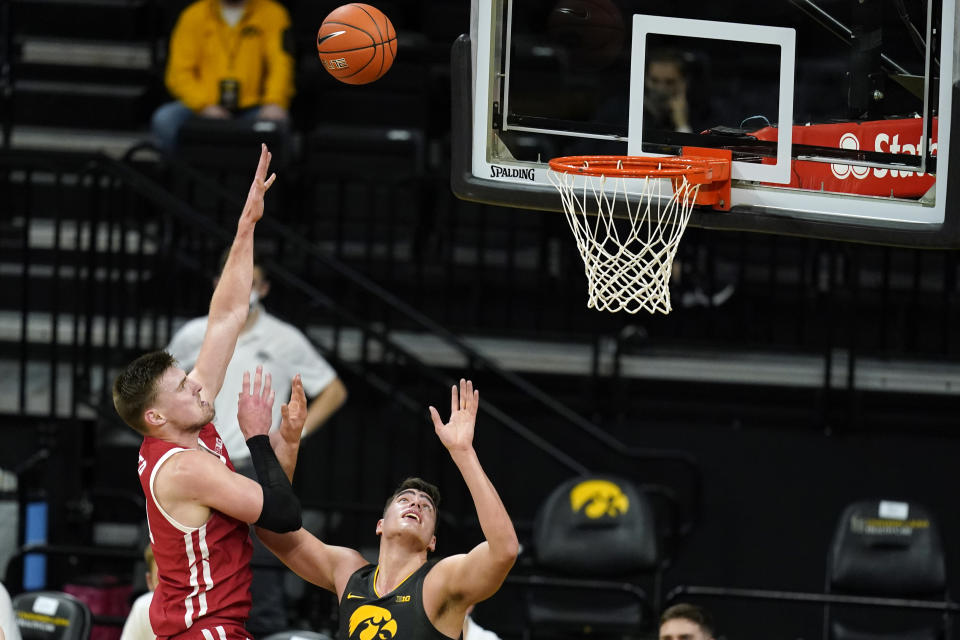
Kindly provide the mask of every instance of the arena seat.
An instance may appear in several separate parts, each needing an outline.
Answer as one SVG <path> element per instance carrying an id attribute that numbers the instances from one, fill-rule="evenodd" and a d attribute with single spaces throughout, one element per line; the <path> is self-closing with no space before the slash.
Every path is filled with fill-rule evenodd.
<path id="1" fill-rule="evenodd" d="M 825 592 L 892 598 L 924 598 L 948 600 L 944 550 L 937 522 L 926 508 L 918 504 L 899 501 L 871 499 L 850 503 L 839 517 L 829 553 Z M 881 614 L 894 613 L 872 611 L 858 618 L 850 618 L 853 612 L 841 618 L 829 603 L 825 605 L 824 625 L 829 625 L 828 637 L 834 640 L 934 640 L 940 637 L 949 637 L 949 616 L 943 614 L 941 627 L 930 626 L 931 613 L 925 614 L 926 626 L 912 626 L 910 620 L 920 618 L 915 624 L 922 623 L 923 617 L 914 614 L 907 620 L 903 611 L 895 612 L 896 619 Z M 896 625 L 902 627 L 897 632 L 890 629 Z"/>
<path id="2" fill-rule="evenodd" d="M 632 634 L 645 627 L 652 618 L 649 598 L 637 581 L 640 576 L 658 573 L 661 567 L 661 547 L 654 509 L 648 497 L 626 478 L 607 475 L 593 475 L 568 479 L 552 491 L 539 509 L 533 528 L 533 575 L 510 578 L 511 583 L 523 583 L 526 594 L 526 636 L 568 636 L 572 634 L 589 633 L 593 636 Z"/>
<path id="3" fill-rule="evenodd" d="M 60 591 L 37 591 L 20 594 L 12 598 L 12 604 L 20 634 L 23 640 L 87 640 L 90 636 L 92 620 L 90 609 L 79 599 Z"/>
<path id="4" fill-rule="evenodd" d="M 726 599 L 819 605 L 822 609 L 822 639 L 827 640 L 937 640 L 951 637 L 952 617 L 960 613 L 960 604 L 951 600 L 948 590 L 943 545 L 938 525 L 931 512 L 917 503 L 883 499 L 867 499 L 849 503 L 841 513 L 828 550 L 824 593 L 817 593 L 783 590 L 751 589 L 681 584 L 671 589 L 666 598 L 667 604 L 694 599 L 716 601 Z"/>

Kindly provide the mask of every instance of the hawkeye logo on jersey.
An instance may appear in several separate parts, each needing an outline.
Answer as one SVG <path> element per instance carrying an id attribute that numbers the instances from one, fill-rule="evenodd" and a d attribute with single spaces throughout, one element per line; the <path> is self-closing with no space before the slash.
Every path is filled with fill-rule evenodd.
<path id="1" fill-rule="evenodd" d="M 517 178 L 529 181 L 535 181 L 535 169 L 531 168 L 513 167 L 504 167 L 491 164 L 490 169 L 491 171 L 490 178 Z"/>
<path id="2" fill-rule="evenodd" d="M 398 629 L 397 623 L 388 610 L 372 605 L 362 605 L 356 609 L 350 617 L 348 635 L 349 639 L 366 640 L 390 640 L 396 637 Z"/>
<path id="3" fill-rule="evenodd" d="M 589 519 L 596 519 L 604 516 L 617 517 L 627 512 L 629 507 L 629 500 L 618 485 L 606 480 L 588 480 L 578 484 L 571 490 L 570 495 L 571 508 L 575 512 L 582 511 Z"/>

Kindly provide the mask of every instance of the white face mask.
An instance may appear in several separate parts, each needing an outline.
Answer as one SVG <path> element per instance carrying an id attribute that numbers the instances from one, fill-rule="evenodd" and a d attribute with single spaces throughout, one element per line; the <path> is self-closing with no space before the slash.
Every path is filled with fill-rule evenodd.
<path id="1" fill-rule="evenodd" d="M 249 301 L 249 307 L 251 311 L 255 307 L 259 300 L 259 295 L 256 290 L 251 290 Z"/>

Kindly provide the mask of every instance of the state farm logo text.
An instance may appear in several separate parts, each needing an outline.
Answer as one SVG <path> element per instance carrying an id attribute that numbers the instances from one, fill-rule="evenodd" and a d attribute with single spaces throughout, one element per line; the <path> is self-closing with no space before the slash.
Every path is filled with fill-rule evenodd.
<path id="1" fill-rule="evenodd" d="M 837 179 L 845 179 L 851 176 L 858 179 L 864 179 L 872 173 L 875 178 L 894 177 L 913 177 L 927 174 L 918 174 L 914 171 L 880 168 L 873 168 L 853 165 L 837 164 L 831 164 L 831 171 Z M 877 133 L 874 142 L 874 151 L 886 153 L 899 153 L 917 156 L 920 146 L 919 140 L 916 144 L 905 143 L 901 144 L 899 134 L 895 134 L 892 139 L 885 133 Z M 839 149 L 856 150 L 861 149 L 859 140 L 855 134 L 849 132 L 842 135 L 839 142 Z M 935 155 L 937 148 L 937 142 L 932 142 L 930 146 L 931 152 Z"/>

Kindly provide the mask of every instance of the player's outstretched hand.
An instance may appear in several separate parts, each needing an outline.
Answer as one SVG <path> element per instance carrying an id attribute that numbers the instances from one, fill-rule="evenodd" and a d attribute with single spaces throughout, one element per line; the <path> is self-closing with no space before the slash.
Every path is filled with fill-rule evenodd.
<path id="1" fill-rule="evenodd" d="M 307 414 L 307 402 L 300 374 L 297 374 L 292 381 L 290 402 L 281 406 L 282 419 L 279 431 L 280 435 L 287 444 L 298 445 L 299 443 Z"/>
<path id="2" fill-rule="evenodd" d="M 455 385 L 451 387 L 451 413 L 449 421 L 444 425 L 436 408 L 430 405 L 429 410 L 436 432 L 442 443 L 450 452 L 469 450 L 472 446 L 476 417 L 479 404 L 479 391 L 474 389 L 471 380 L 460 379 L 459 388 Z"/>
<path id="3" fill-rule="evenodd" d="M 250 372 L 244 372 L 242 387 L 238 400 L 238 422 L 245 439 L 258 435 L 268 435 L 272 424 L 272 409 L 276 393 L 271 388 L 271 374 L 267 374 L 264 379 L 262 366 L 257 366 L 253 380 L 253 387 L 251 388 Z"/>
<path id="4" fill-rule="evenodd" d="M 264 195 L 276 179 L 276 173 L 270 174 L 268 179 L 267 174 L 272 156 L 266 145 L 262 143 L 260 157 L 256 171 L 240 220 L 241 225 L 246 224 L 250 225 L 254 224 L 262 217 L 264 208 Z"/>

